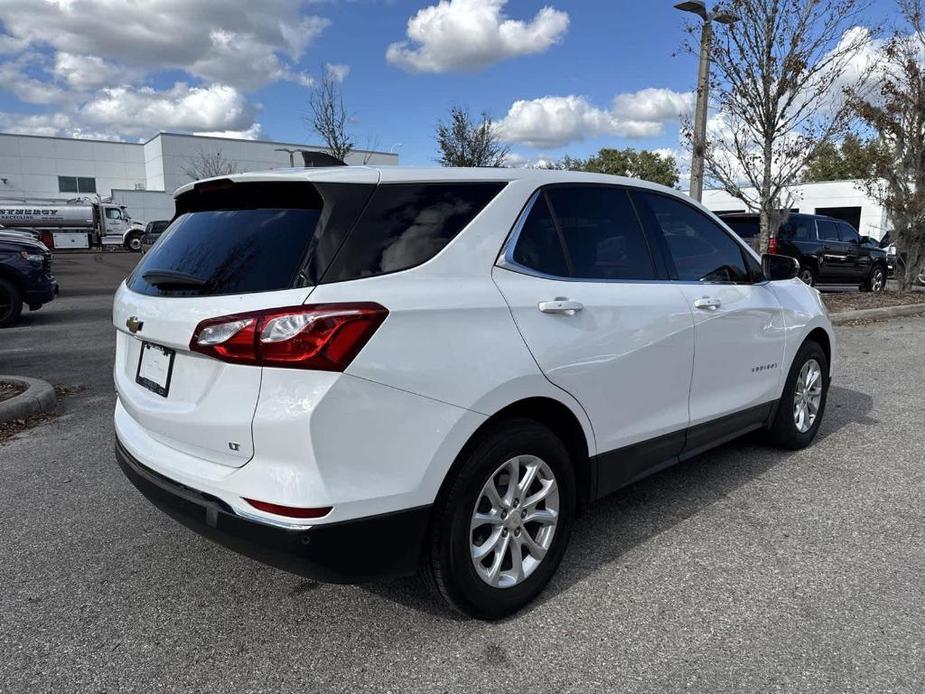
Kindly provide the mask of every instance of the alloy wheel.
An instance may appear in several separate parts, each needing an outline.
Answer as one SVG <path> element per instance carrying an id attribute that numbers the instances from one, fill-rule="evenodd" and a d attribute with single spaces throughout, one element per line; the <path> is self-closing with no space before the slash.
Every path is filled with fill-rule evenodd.
<path id="1" fill-rule="evenodd" d="M 884 274 L 882 270 L 876 269 L 873 274 L 871 279 L 870 288 L 872 292 L 878 292 L 883 290 L 884 286 Z"/>
<path id="2" fill-rule="evenodd" d="M 813 284 L 813 274 L 811 270 L 807 269 L 803 269 L 800 273 L 799 277 L 801 281 L 810 286 L 814 285 Z"/>
<path id="3" fill-rule="evenodd" d="M 474 507 L 470 525 L 470 551 L 473 564 L 480 578 L 491 587 L 509 588 L 520 584 L 530 576 L 542 562 L 552 543 L 558 521 L 560 504 L 558 484 L 549 465 L 534 455 L 520 455 L 505 461 L 485 482 Z"/>
<path id="4" fill-rule="evenodd" d="M 796 381 L 794 394 L 793 411 L 794 423 L 800 433 L 806 433 L 812 428 L 816 421 L 821 404 L 822 396 L 822 371 L 818 362 L 814 359 L 809 359 L 803 366 Z"/>

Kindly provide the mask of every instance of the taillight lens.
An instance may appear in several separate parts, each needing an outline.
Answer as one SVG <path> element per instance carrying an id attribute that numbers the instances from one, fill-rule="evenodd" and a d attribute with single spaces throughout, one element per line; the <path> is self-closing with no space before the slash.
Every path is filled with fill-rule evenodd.
<path id="1" fill-rule="evenodd" d="M 768 253 L 773 255 L 778 253 L 778 237 L 771 237 L 769 240 Z"/>
<path id="2" fill-rule="evenodd" d="M 197 326 L 190 343 L 190 350 L 232 363 L 341 372 L 344 370 L 362 349 L 388 315 L 387 309 L 376 303 L 352 303 L 348 304 L 318 304 L 266 310 L 205 320 Z"/>

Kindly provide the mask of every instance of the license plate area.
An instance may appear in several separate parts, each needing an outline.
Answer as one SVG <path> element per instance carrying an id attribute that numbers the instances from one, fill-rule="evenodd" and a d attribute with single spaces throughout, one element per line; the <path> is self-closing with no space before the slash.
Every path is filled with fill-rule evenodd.
<path id="1" fill-rule="evenodd" d="M 149 390 L 165 398 L 168 396 L 175 355 L 175 351 L 152 343 L 142 342 L 140 351 L 138 367 L 136 374 L 136 383 Z"/>

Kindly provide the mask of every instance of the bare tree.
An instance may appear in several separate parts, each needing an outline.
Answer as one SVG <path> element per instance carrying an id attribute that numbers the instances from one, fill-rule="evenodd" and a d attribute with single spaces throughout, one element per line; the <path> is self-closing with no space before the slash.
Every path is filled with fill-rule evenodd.
<path id="1" fill-rule="evenodd" d="M 925 258 L 922 251 L 925 244 L 925 2 L 921 0 L 897 0 L 906 26 L 896 29 L 884 48 L 879 65 L 880 90 L 874 94 L 856 94 L 852 102 L 861 118 L 879 137 L 882 153 L 875 161 L 874 170 L 864 185 L 866 191 L 883 205 L 894 225 L 894 237 L 900 259 L 904 260 L 900 277 L 901 289 L 908 290 L 918 277 Z"/>
<path id="2" fill-rule="evenodd" d="M 322 138 L 329 154 L 342 161 L 354 150 L 354 144 L 347 130 L 349 116 L 344 106 L 340 84 L 335 74 L 330 69 L 323 69 L 319 81 L 310 88 L 309 105 L 310 112 L 306 119 L 307 126 Z"/>
<path id="3" fill-rule="evenodd" d="M 790 207 L 788 188 L 797 181 L 806 164 L 815 157 L 820 147 L 846 133 L 853 114 L 844 90 L 849 86 L 859 88 L 867 76 L 856 70 L 856 60 L 870 40 L 871 31 L 855 28 L 870 0 L 732 0 L 724 6 L 738 21 L 718 32 L 711 50 L 714 100 L 718 116 L 709 136 L 705 154 L 707 174 L 730 194 L 761 214 L 760 250 L 764 251 L 781 218 L 781 210 Z M 685 132 L 691 140 L 689 125 Z"/>
<path id="4" fill-rule="evenodd" d="M 238 172 L 237 163 L 224 157 L 222 150 L 208 151 L 200 148 L 195 154 L 188 158 L 183 168 L 183 172 L 193 180 L 199 180 L 207 178 L 230 175 Z"/>
<path id="5" fill-rule="evenodd" d="M 439 122 L 437 125 L 436 138 L 440 153 L 437 161 L 444 167 L 502 167 L 510 150 L 500 139 L 496 125 L 488 115 L 483 111 L 480 122 L 474 122 L 467 111 L 459 106 L 451 107 L 449 123 Z"/>

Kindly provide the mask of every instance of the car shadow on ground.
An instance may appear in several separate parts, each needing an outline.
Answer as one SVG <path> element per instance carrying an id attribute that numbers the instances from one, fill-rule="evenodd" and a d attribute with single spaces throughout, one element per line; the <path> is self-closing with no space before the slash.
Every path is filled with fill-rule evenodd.
<path id="1" fill-rule="evenodd" d="M 568 551 L 553 581 L 526 612 L 537 608 L 634 548 L 704 510 L 774 467 L 786 463 L 797 454 L 764 446 L 758 436 L 751 435 L 729 443 L 695 458 L 653 475 L 599 501 L 575 523 Z M 825 417 L 818 442 L 853 424 L 866 426 L 877 422 L 868 416 L 874 406 L 870 395 L 838 386 L 831 386 Z M 434 598 L 420 577 L 363 585 L 365 590 L 413 609 L 453 621 L 465 618 L 450 611 Z"/>

